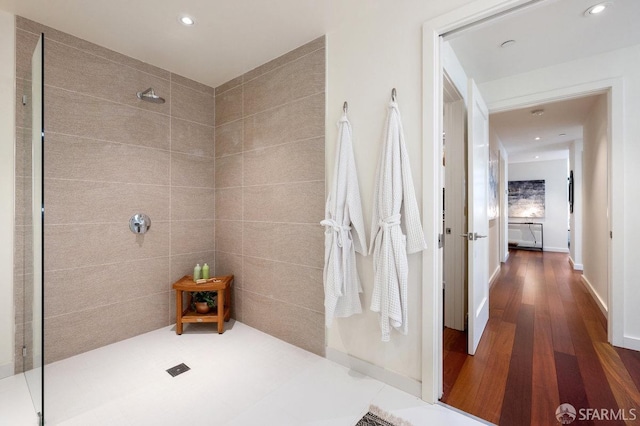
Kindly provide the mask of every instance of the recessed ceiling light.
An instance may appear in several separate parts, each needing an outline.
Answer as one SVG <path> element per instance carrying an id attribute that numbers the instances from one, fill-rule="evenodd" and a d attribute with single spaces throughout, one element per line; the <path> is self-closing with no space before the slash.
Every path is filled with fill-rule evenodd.
<path id="1" fill-rule="evenodd" d="M 540 116 L 544 114 L 544 109 L 536 109 L 531 111 L 531 114 L 535 116 Z"/>
<path id="2" fill-rule="evenodd" d="M 535 159 L 538 159 L 540 157 L 537 155 L 536 154 Z"/>
<path id="3" fill-rule="evenodd" d="M 186 15 L 182 15 L 179 20 L 183 25 L 190 26 L 194 25 L 195 23 L 194 19 Z"/>
<path id="4" fill-rule="evenodd" d="M 533 138 L 537 141 L 541 139 L 539 136 L 537 137 Z"/>
<path id="5" fill-rule="evenodd" d="M 512 46 L 515 45 L 516 41 L 511 39 L 511 40 L 504 41 L 504 42 L 500 44 L 500 47 L 503 48 L 507 48 Z"/>
<path id="6" fill-rule="evenodd" d="M 600 14 L 605 11 L 606 8 L 612 5 L 612 2 L 602 2 L 604 3 L 599 3 L 588 8 L 584 13 L 585 16 L 591 16 Z"/>

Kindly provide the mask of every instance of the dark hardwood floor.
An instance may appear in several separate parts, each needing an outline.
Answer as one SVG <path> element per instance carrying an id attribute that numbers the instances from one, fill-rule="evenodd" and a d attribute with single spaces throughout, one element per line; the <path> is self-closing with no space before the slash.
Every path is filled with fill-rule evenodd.
<path id="1" fill-rule="evenodd" d="M 640 425 L 640 352 L 613 347 L 607 341 L 606 319 L 581 281 L 581 274 L 570 267 L 567 255 L 559 253 L 512 250 L 508 261 L 502 268 L 490 292 L 490 319 L 475 355 L 467 356 L 466 333 L 444 328 L 444 394 L 441 400 L 447 404 L 499 425 L 559 425 L 554 413 L 561 403 L 570 403 L 577 409 L 624 409 L 628 420 L 599 420 L 580 421 L 580 416 L 571 424 Z"/>

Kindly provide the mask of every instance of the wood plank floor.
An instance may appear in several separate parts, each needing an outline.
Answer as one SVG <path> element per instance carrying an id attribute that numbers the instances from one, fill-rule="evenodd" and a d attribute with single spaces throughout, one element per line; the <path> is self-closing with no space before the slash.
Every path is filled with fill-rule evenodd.
<path id="1" fill-rule="evenodd" d="M 555 416 L 555 409 L 562 403 L 571 403 L 578 411 L 582 408 L 626 410 L 627 420 L 604 420 L 574 421 L 571 425 L 640 425 L 640 352 L 613 347 L 607 343 L 606 319 L 581 281 L 581 274 L 570 267 L 567 254 L 558 253 L 512 250 L 508 261 L 502 268 L 490 292 L 490 318 L 475 355 L 467 356 L 467 333 L 444 328 L 444 394 L 441 400 L 447 404 L 499 425 L 560 425 Z M 631 421 L 633 412 L 637 418 Z"/>

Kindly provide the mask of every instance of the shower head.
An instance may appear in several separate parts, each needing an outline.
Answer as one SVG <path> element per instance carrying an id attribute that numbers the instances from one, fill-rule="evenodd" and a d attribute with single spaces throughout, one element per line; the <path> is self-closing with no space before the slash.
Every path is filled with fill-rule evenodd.
<path id="1" fill-rule="evenodd" d="M 155 94 L 153 88 L 150 88 L 142 92 L 137 92 L 137 97 L 142 100 L 147 102 L 156 103 L 160 104 L 165 103 L 165 99 Z"/>

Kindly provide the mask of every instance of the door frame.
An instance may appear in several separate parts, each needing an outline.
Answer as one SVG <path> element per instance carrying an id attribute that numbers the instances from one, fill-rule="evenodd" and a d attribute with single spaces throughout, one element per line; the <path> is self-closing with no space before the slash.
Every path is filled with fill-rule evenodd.
<path id="1" fill-rule="evenodd" d="M 443 326 L 442 303 L 442 250 L 438 248 L 438 238 L 441 228 L 442 209 L 440 199 L 442 186 L 439 163 L 442 156 L 440 139 L 443 127 L 442 107 L 443 65 L 441 58 L 441 35 L 516 7 L 524 5 L 530 0 L 477 0 L 467 5 L 426 22 L 423 26 L 423 118 L 422 184 L 423 192 L 423 222 L 430 247 L 422 253 L 422 399 L 435 404 L 442 395 L 443 387 L 442 380 L 443 376 L 442 335 Z M 623 86 L 622 77 L 590 82 L 570 87 L 565 87 L 543 92 L 532 93 L 501 101 L 488 103 L 490 113 L 520 107 L 553 99 L 560 100 L 591 92 L 607 92 L 609 99 L 609 183 L 610 228 L 617 238 L 609 240 L 609 280 L 608 341 L 617 346 L 623 346 L 624 286 L 623 256 L 624 252 L 623 179 Z"/>

